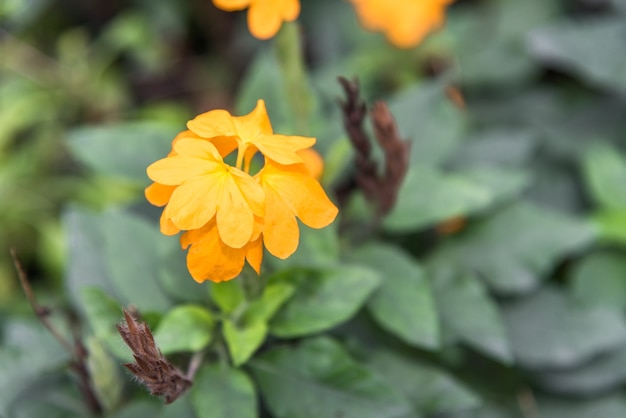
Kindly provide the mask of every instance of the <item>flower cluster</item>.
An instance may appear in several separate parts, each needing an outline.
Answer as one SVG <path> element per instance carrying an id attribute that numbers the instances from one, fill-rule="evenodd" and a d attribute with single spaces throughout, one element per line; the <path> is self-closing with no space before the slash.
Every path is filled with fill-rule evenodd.
<path id="1" fill-rule="evenodd" d="M 354 6 L 362 25 L 369 30 L 383 32 L 391 43 L 400 48 L 408 48 L 418 45 L 428 34 L 441 26 L 445 19 L 445 7 L 455 0 L 349 0 Z M 279 30 L 284 21 L 294 21 L 300 13 L 300 5 L 299 0 L 212 0 L 215 6 L 226 11 L 236 11 L 249 8 L 247 17 L 249 30 L 254 36 L 260 39 L 267 39 L 273 37 Z"/>
<path id="2" fill-rule="evenodd" d="M 157 206 L 165 206 L 161 218 L 161 232 L 171 236 L 182 230 L 181 243 L 184 250 L 188 248 L 187 265 L 192 277 L 199 282 L 207 280 L 218 282 L 231 279 L 239 275 L 246 260 L 259 274 L 263 253 L 263 245 L 274 256 L 285 259 L 296 250 L 299 240 L 299 230 L 296 217 L 307 226 L 319 229 L 330 224 L 336 217 L 338 210 L 328 198 L 306 163 L 313 151 L 309 149 L 315 142 L 314 138 L 274 134 L 263 100 L 259 100 L 255 109 L 249 115 L 234 117 L 224 110 L 213 110 L 200 115 L 187 123 L 188 130 L 181 133 L 174 139 L 171 154 L 147 167 L 147 175 L 155 182 L 144 191 L 148 201 Z M 250 170 L 254 156 L 260 152 L 264 157 L 264 167 L 252 176 Z M 223 159 L 236 151 L 236 166 L 228 165 Z"/>

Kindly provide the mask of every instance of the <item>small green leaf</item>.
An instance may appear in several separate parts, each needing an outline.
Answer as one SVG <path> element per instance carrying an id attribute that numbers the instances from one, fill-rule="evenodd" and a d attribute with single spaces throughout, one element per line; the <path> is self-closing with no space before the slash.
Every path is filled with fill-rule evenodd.
<path id="1" fill-rule="evenodd" d="M 223 321 L 223 332 L 234 366 L 239 366 L 245 363 L 263 343 L 267 334 L 268 328 L 267 323 L 263 321 L 255 321 L 238 325 L 229 320 Z"/>
<path id="2" fill-rule="evenodd" d="M 366 368 L 355 362 L 339 344 L 327 338 L 320 337 L 312 340 L 306 340 L 297 346 L 277 348 L 253 359 L 249 364 L 258 384 L 260 390 L 271 412 L 278 418 L 340 417 L 345 418 L 394 418 L 406 416 L 411 409 L 406 400 L 381 379 Z"/>
<path id="3" fill-rule="evenodd" d="M 212 283 L 210 289 L 212 301 L 225 313 L 232 313 L 239 305 L 245 301 L 245 294 L 239 280 L 230 280 L 219 283 Z"/>
<path id="4" fill-rule="evenodd" d="M 203 307 L 195 305 L 180 305 L 165 314 L 156 331 L 154 337 L 157 344 L 161 351 L 166 355 L 171 353 L 184 351 L 195 352 L 199 351 L 206 347 L 211 341 L 215 321 L 211 313 Z"/>
<path id="5" fill-rule="evenodd" d="M 612 308 L 620 311 L 626 308 L 626 256 L 617 252 L 602 251 L 590 254 L 578 262 L 572 274 L 571 288 L 573 296 L 584 304 L 590 306 Z"/>
<path id="6" fill-rule="evenodd" d="M 285 337 L 293 337 L 307 335 L 329 329 L 351 318 L 365 302 L 370 295 L 379 284 L 379 277 L 372 270 L 354 266 L 340 266 L 321 270 L 290 270 L 281 274 L 280 278 L 297 287 L 294 295 L 273 318 L 270 324 L 270 332 L 276 336 Z"/>
<path id="7" fill-rule="evenodd" d="M 615 149 L 607 144 L 594 146 L 584 154 L 583 166 L 585 178 L 593 198 L 602 209 L 626 210 L 626 189 L 623 184 L 626 184 L 626 159 Z"/>
<path id="8" fill-rule="evenodd" d="M 535 369 L 574 367 L 596 356 L 621 346 L 626 340 L 626 328 L 620 312 L 596 308 L 588 308 L 570 299 L 562 292 L 553 287 L 546 287 L 540 291 L 523 299 L 507 303 L 502 306 L 503 317 L 507 326 L 512 347 L 517 360 L 524 365 Z"/>
<path id="9" fill-rule="evenodd" d="M 243 321 L 246 323 L 257 321 L 267 322 L 273 317 L 278 310 L 294 293 L 296 289 L 293 285 L 283 282 L 271 282 L 273 283 L 268 283 L 261 297 L 258 299 L 250 303 L 244 315 Z"/>
<path id="10" fill-rule="evenodd" d="M 89 355 L 87 359 L 87 365 L 89 370 L 91 381 L 91 385 L 100 403 L 106 412 L 114 409 L 118 406 L 122 398 L 123 381 L 118 362 L 107 352 L 102 344 L 97 338 L 93 337 L 87 339 L 86 345 Z"/>
<path id="11" fill-rule="evenodd" d="M 596 213 L 591 217 L 591 221 L 598 231 L 599 237 L 602 241 L 624 245 L 626 244 L 626 210 L 607 210 Z"/>
<path id="12" fill-rule="evenodd" d="M 378 272 L 383 280 L 369 301 L 367 306 L 372 315 L 381 326 L 396 335 L 409 344 L 432 349 L 439 346 L 439 330 L 438 317 L 431 290 L 430 283 L 426 279 L 423 269 L 399 248 L 381 244 L 371 244 L 358 249 L 354 255 L 354 259 Z"/>
<path id="13" fill-rule="evenodd" d="M 257 408 L 257 402 L 254 385 L 246 374 L 239 369 L 229 368 L 226 364 L 206 365 L 199 372 L 190 391 L 192 403 L 198 418 L 254 418 L 258 417 Z"/>

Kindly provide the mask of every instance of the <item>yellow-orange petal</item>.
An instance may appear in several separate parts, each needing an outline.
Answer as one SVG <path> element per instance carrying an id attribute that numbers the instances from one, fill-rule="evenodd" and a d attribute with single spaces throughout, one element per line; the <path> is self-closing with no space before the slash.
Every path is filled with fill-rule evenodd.
<path id="1" fill-rule="evenodd" d="M 298 246 L 299 240 L 299 228 L 294 214 L 278 193 L 270 186 L 266 183 L 263 184 L 266 196 L 266 215 L 264 219 L 263 238 L 264 244 L 268 251 L 276 257 L 283 259 L 287 258 L 295 252 Z"/>
<path id="2" fill-rule="evenodd" d="M 322 228 L 333 222 L 338 212 L 337 208 L 330 200 L 319 183 L 309 175 L 304 165 L 280 165 L 268 160 L 259 175 L 267 196 L 267 186 L 281 197 L 295 215 L 306 225 L 313 228 Z"/>
<path id="3" fill-rule="evenodd" d="M 209 139 L 220 136 L 227 136 L 236 137 L 236 131 L 230 113 L 225 110 L 219 109 L 209 111 L 197 116 L 192 120 L 187 123 L 188 129 L 201 137 Z"/>
<path id="4" fill-rule="evenodd" d="M 210 176 L 201 176 L 184 183 L 173 192 L 169 202 L 165 208 L 164 212 L 164 216 L 172 221 L 179 229 L 186 230 L 198 229 L 204 225 L 212 219 L 216 212 L 222 192 L 222 181 L 220 181 L 219 176 L 214 177 Z"/>
<path id="5" fill-rule="evenodd" d="M 236 149 L 238 145 L 235 137 L 222 136 L 214 137 L 209 139 L 201 137 L 190 130 L 185 130 L 177 135 L 174 139 L 172 143 L 173 148 L 177 142 L 182 139 L 192 139 L 197 140 L 208 141 L 216 147 L 222 158 L 226 156 Z M 176 153 L 173 149 L 168 156 L 176 155 Z"/>
<path id="6" fill-rule="evenodd" d="M 253 0 L 213 0 L 213 4 L 218 8 L 225 11 L 235 11 L 242 10 L 249 6 Z"/>
<path id="7" fill-rule="evenodd" d="M 252 242 L 251 242 L 245 247 L 247 251 L 246 254 L 246 260 L 250 266 L 254 269 L 257 274 L 260 274 L 260 271 L 263 258 L 263 239 L 259 238 Z"/>
<path id="8" fill-rule="evenodd" d="M 178 156 L 213 161 L 221 161 L 222 157 L 216 147 L 209 140 L 200 140 L 189 138 L 181 138 L 173 144 L 173 149 L 177 154 Z"/>
<path id="9" fill-rule="evenodd" d="M 271 135 L 273 132 L 270 120 L 266 108 L 264 100 L 259 99 L 254 109 L 249 114 L 242 116 L 237 116 L 233 117 L 233 122 L 238 136 L 248 142 L 249 142 L 263 135 Z"/>
<path id="10" fill-rule="evenodd" d="M 305 166 L 312 177 L 319 181 L 322 176 L 324 167 L 324 162 L 321 156 L 318 152 L 311 148 L 299 150 L 297 153 L 303 160 Z"/>
<path id="11" fill-rule="evenodd" d="M 152 180 L 163 185 L 174 186 L 180 185 L 185 182 L 219 169 L 219 163 L 199 158 L 193 158 L 176 155 L 159 160 L 152 164 L 147 169 L 147 175 Z"/>
<path id="12" fill-rule="evenodd" d="M 166 235 L 170 236 L 175 235 L 181 231 L 177 228 L 171 220 L 166 217 L 165 212 L 166 211 L 163 211 L 160 218 L 160 231 L 165 235 Z"/>
<path id="13" fill-rule="evenodd" d="M 274 134 L 260 137 L 254 140 L 253 145 L 255 145 L 264 156 L 284 165 L 303 163 L 303 159 L 297 154 L 297 151 L 308 148 L 315 144 L 316 139 L 309 137 L 280 135 Z"/>
<path id="14" fill-rule="evenodd" d="M 227 246 L 220 240 L 215 222 L 211 222 L 200 229 L 187 232 L 181 236 L 181 243 L 184 248 L 189 247 L 187 255 L 187 267 L 192 277 L 198 282 L 203 282 L 207 280 L 215 282 L 221 282 L 235 278 L 242 270 L 247 251 L 246 248 L 235 249 Z"/>
<path id="15" fill-rule="evenodd" d="M 155 206 L 161 207 L 167 204 L 176 186 L 170 186 L 157 183 L 153 183 L 144 190 L 145 196 L 149 203 Z"/>

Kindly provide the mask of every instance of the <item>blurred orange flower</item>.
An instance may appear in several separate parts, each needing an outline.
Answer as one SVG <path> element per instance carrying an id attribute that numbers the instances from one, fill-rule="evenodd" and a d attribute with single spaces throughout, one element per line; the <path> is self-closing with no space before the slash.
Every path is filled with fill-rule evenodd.
<path id="1" fill-rule="evenodd" d="M 299 0 L 213 0 L 213 4 L 218 8 L 227 11 L 238 11 L 248 8 L 247 20 L 249 29 L 253 36 L 259 39 L 268 39 L 276 35 L 284 21 L 294 21 L 298 16 L 300 12 L 300 4 Z"/>
<path id="2" fill-rule="evenodd" d="M 274 134 L 263 100 L 259 100 L 255 109 L 248 115 L 237 117 L 223 110 L 215 110 L 199 115 L 188 123 L 189 130 L 181 133 L 173 140 L 173 148 L 167 157 L 150 165 L 146 173 L 155 182 L 145 190 L 146 199 L 156 206 L 165 206 L 161 218 L 161 232 L 171 236 L 183 230 L 181 246 L 188 250 L 187 265 L 192 277 L 199 282 L 210 280 L 217 282 L 231 279 L 239 275 L 246 260 L 259 274 L 263 255 L 263 244 L 274 255 L 280 258 L 287 258 L 298 248 L 299 232 L 296 217 L 311 228 L 322 228 L 333 222 L 338 211 L 314 176 L 321 171 L 322 161 L 318 154 L 309 149 L 315 142 L 314 138 Z M 259 152 L 265 157 L 264 168 L 253 177 L 250 173 L 251 159 Z M 237 150 L 236 166 L 231 166 L 224 162 L 224 157 Z"/>
<path id="3" fill-rule="evenodd" d="M 418 45 L 428 34 L 441 26 L 445 19 L 445 7 L 455 0 L 350 0 L 354 6 L 361 23 L 367 30 L 383 32 L 391 43 L 400 48 L 409 48 Z"/>

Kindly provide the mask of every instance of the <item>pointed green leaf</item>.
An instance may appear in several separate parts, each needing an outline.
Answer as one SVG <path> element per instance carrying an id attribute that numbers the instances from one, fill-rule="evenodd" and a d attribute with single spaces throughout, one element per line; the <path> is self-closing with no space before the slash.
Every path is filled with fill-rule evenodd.
<path id="1" fill-rule="evenodd" d="M 368 309 L 379 324 L 409 344 L 427 348 L 436 348 L 439 344 L 439 328 L 437 310 L 434 302 L 430 284 L 426 278 L 423 269 L 399 248 L 381 244 L 370 244 L 358 249 L 354 255 L 354 259 L 378 272 L 383 280 L 368 302 Z"/>
<path id="2" fill-rule="evenodd" d="M 293 337 L 306 335 L 329 329 L 346 321 L 356 314 L 379 283 L 379 276 L 371 270 L 354 266 L 340 266 L 321 270 L 289 270 L 280 274 L 282 280 L 297 287 L 293 297 L 279 310 L 270 323 L 270 332 L 276 336 L 285 337 Z"/>
<path id="3" fill-rule="evenodd" d="M 212 314 L 208 310 L 203 307 L 195 305 L 180 305 L 175 308 L 167 312 L 159 324 L 154 335 L 155 341 L 162 352 L 166 355 L 171 353 L 184 351 L 195 352 L 202 350 L 210 343 L 212 336 L 215 321 Z"/>
<path id="4" fill-rule="evenodd" d="M 254 418 L 258 417 L 257 408 L 257 402 L 254 385 L 246 374 L 242 370 L 231 368 L 223 365 L 206 365 L 199 372 L 190 391 L 192 403 L 198 418 Z"/>
<path id="5" fill-rule="evenodd" d="M 352 360 L 339 344 L 327 338 L 315 338 L 289 348 L 277 348 L 254 359 L 249 364 L 263 396 L 274 416 L 278 418 L 311 418 L 315 417 L 370 418 L 392 418 L 405 416 L 410 410 L 407 401 L 382 380 L 367 369 Z"/>
<path id="6" fill-rule="evenodd" d="M 223 332 L 232 360 L 234 366 L 239 366 L 245 363 L 263 343 L 267 334 L 268 327 L 265 321 L 254 321 L 237 325 L 226 319 L 223 323 Z"/>

